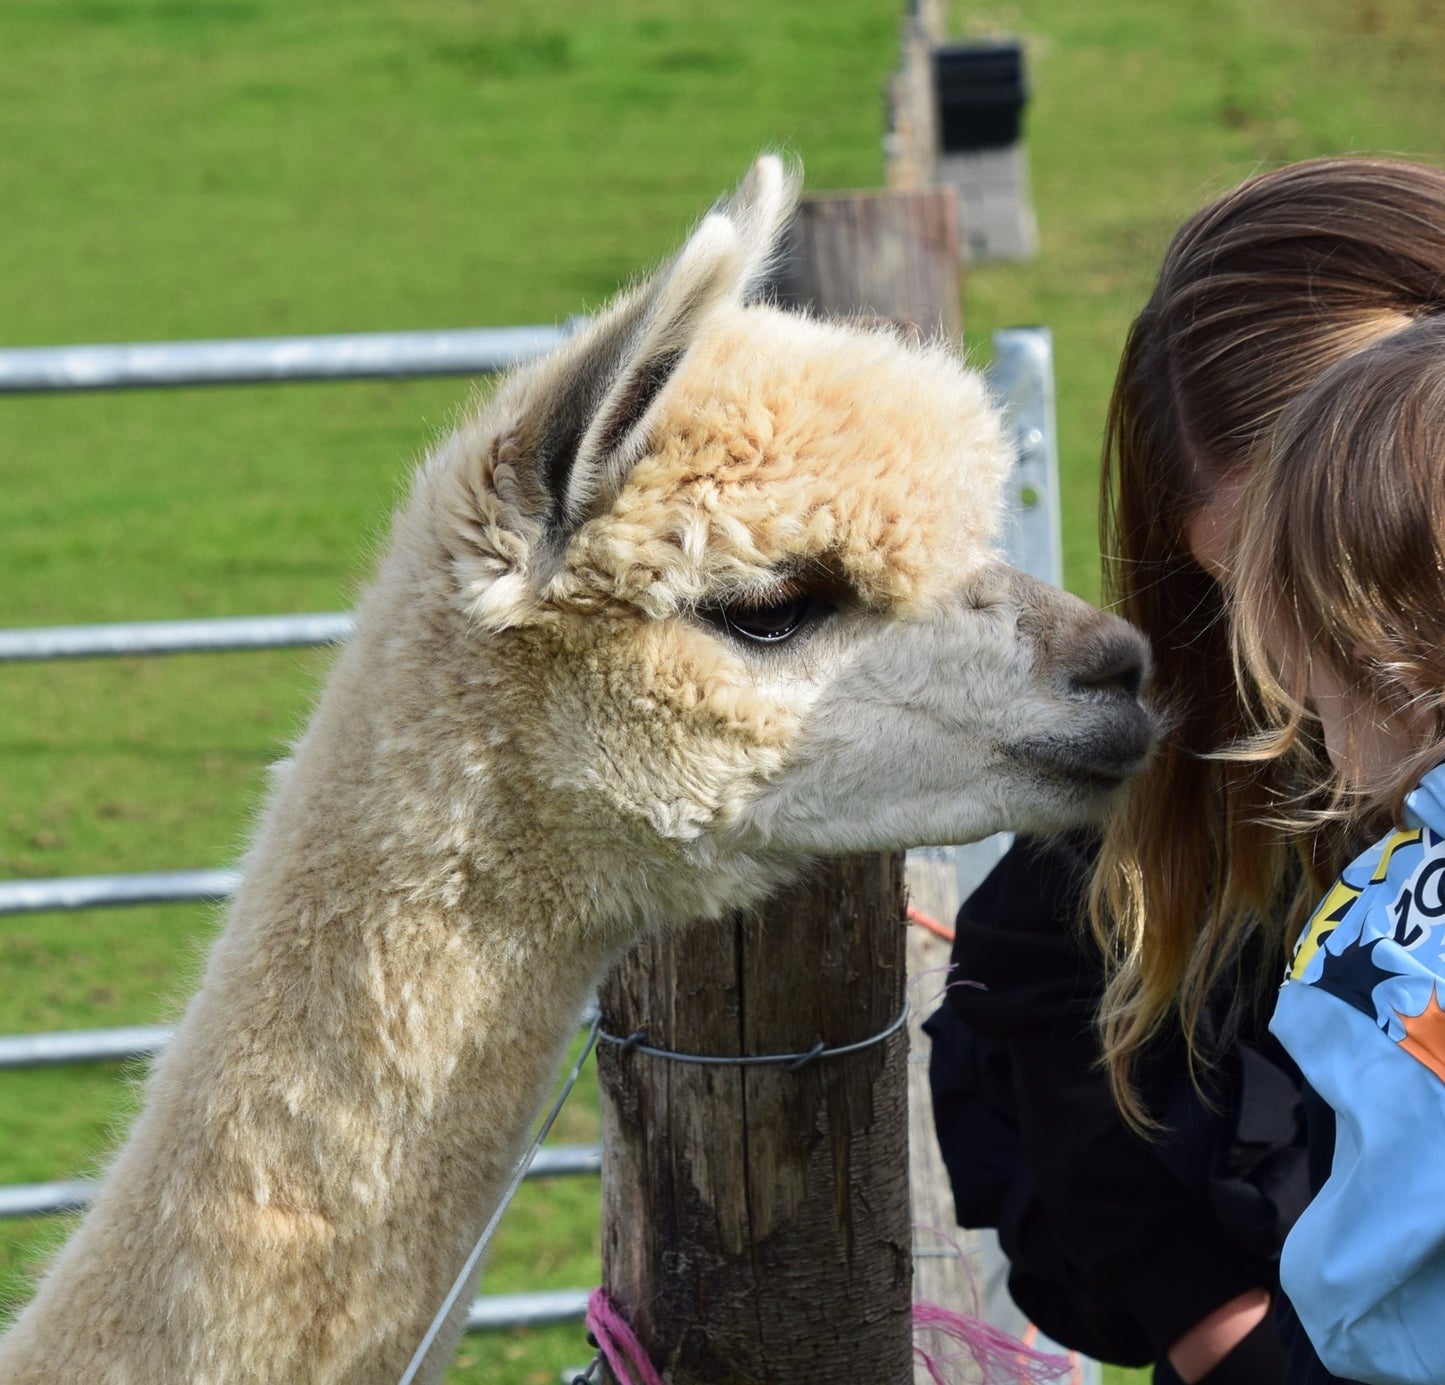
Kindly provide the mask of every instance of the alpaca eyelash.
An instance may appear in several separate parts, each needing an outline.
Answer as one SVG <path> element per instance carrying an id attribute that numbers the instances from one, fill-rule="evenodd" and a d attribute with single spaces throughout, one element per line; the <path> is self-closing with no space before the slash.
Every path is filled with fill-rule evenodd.
<path id="1" fill-rule="evenodd" d="M 788 578 L 763 592 L 742 594 L 724 604 L 741 611 L 758 611 L 810 596 L 811 592 L 799 578 Z"/>
<path id="2" fill-rule="evenodd" d="M 777 646 L 788 642 L 804 630 L 832 613 L 836 609 L 833 603 L 817 595 L 801 580 L 788 579 L 763 594 L 752 593 L 698 608 L 697 614 L 704 620 L 733 638 L 752 646 Z"/>

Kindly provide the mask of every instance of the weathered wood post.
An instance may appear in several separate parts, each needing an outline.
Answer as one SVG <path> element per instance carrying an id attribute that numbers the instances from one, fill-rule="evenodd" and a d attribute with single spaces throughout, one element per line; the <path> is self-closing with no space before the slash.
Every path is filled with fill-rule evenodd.
<path id="1" fill-rule="evenodd" d="M 647 1046 L 680 1055 L 765 1056 L 876 1042 L 790 1070 L 787 1065 L 698 1065 L 607 1044 L 599 1049 L 603 1135 L 603 1262 L 605 1287 L 670 1385 L 905 1385 L 913 1379 L 907 1105 L 907 1033 L 898 1026 L 905 989 L 904 858 L 891 854 L 835 860 L 755 914 L 652 939 L 619 966 L 601 992 L 604 1029 L 619 1037 L 645 1031 Z M 951 192 L 928 190 L 809 199 L 801 210 L 779 299 L 821 311 L 901 319 L 926 332 L 958 329 L 956 214 Z"/>
<path id="2" fill-rule="evenodd" d="M 956 1224 L 951 1187 L 935 1133 L 928 1070 L 931 1042 L 916 1023 L 911 1028 L 908 1083 L 910 1187 L 915 1251 L 913 1299 L 979 1315 L 984 1308 L 978 1233 L 961 1230 Z M 908 863 L 909 902 L 934 919 L 952 928 L 961 899 L 954 867 L 941 853 L 914 852 Z M 917 982 L 912 992 L 919 1009 L 934 1009 L 947 982 L 951 948 L 947 942 L 922 927 L 908 929 L 907 964 L 909 977 Z M 929 1385 L 933 1378 L 920 1360 L 915 1370 L 914 1385 Z M 922 1337 L 919 1344 L 949 1355 L 949 1344 Z"/>
<path id="3" fill-rule="evenodd" d="M 945 29 L 943 0 L 910 0 L 901 33 L 899 67 L 887 85 L 888 132 L 884 142 L 886 186 L 895 190 L 912 190 L 933 185 L 937 180 L 938 114 L 933 82 L 932 51 Z"/>

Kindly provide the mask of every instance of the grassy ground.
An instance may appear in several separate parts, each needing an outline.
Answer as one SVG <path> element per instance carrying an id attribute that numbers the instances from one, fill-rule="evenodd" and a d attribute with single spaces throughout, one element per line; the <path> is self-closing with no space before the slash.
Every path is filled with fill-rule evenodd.
<path id="1" fill-rule="evenodd" d="M 956 28 L 965 33 L 1012 32 L 1025 38 L 1033 85 L 1026 129 L 1043 247 L 1036 263 L 981 267 L 969 280 L 965 298 L 971 339 L 982 343 L 995 325 L 1046 322 L 1055 332 L 1064 497 L 1067 584 L 1086 595 L 1097 594 L 1098 558 L 1093 526 L 1099 446 L 1107 394 L 1128 322 L 1146 296 L 1169 236 L 1180 220 L 1202 203 L 1255 170 L 1332 152 L 1363 151 L 1442 159 L 1438 68 L 1445 51 L 1445 12 L 1428 0 L 1209 0 L 1160 5 L 1152 0 L 1113 0 L 1083 5 L 1064 0 L 1023 0 L 1019 3 L 955 4 Z"/>
<path id="2" fill-rule="evenodd" d="M 803 154 L 813 188 L 879 184 L 882 82 L 893 64 L 899 16 L 894 0 L 767 4 L 754 0 L 538 0 L 512 8 L 449 0 L 350 0 L 8 0 L 0 9 L 0 335 L 8 345 L 552 321 L 586 308 L 666 248 L 760 146 L 785 142 Z M 1429 0 L 1195 0 L 1171 6 L 1152 0 L 1027 0 L 954 7 L 960 32 L 1022 34 L 1035 92 L 1026 121 L 1043 250 L 1035 264 L 978 267 L 965 291 L 971 342 L 980 346 L 995 325 L 1044 321 L 1057 334 L 1068 581 L 1086 594 L 1097 589 L 1092 514 L 1102 407 L 1120 343 L 1172 226 L 1203 198 L 1258 166 L 1345 148 L 1439 155 L 1437 98 L 1445 23 Z M 438 382 L 0 400 L 0 625 L 345 608 L 410 464 L 466 397 L 466 384 Z M 236 857 L 270 762 L 299 728 L 326 662 L 319 654 L 279 654 L 6 668 L 0 672 L 0 877 L 225 864 Z M 176 908 L 0 920 L 0 1032 L 158 1021 L 174 1013 L 215 924 L 208 910 Z M 71 1176 L 96 1165 L 133 1103 L 134 1089 L 108 1070 L 7 1075 L 0 1083 L 0 1182 Z M 595 1184 L 532 1189 L 504 1233 L 488 1286 L 499 1289 L 595 1283 Z M 586 1356 L 577 1331 L 469 1340 L 453 1379 L 531 1385 Z M 0 1291 L 12 1296 L 62 1224 L 0 1226 Z M 568 1115 L 568 1138 L 588 1137 L 586 1100 Z"/>

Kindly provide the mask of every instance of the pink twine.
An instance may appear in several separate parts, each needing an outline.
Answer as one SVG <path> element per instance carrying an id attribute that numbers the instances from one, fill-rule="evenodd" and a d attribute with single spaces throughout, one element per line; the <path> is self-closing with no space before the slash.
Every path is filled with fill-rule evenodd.
<path id="1" fill-rule="evenodd" d="M 959 1265 L 966 1283 L 970 1301 L 968 1311 L 969 1316 L 976 1317 L 981 1313 L 981 1289 L 972 1259 L 974 1252 L 968 1248 L 955 1236 L 939 1228 L 915 1221 L 912 1226 L 915 1237 L 930 1236 L 944 1243 L 952 1252 Z"/>
<path id="2" fill-rule="evenodd" d="M 951 1385 L 945 1370 L 967 1357 L 975 1368 L 982 1385 L 999 1385 L 1006 1381 L 1022 1385 L 1055 1385 L 1073 1375 L 1072 1359 L 1033 1349 L 1008 1333 L 977 1318 L 929 1303 L 913 1304 L 914 1334 L 931 1333 L 959 1344 L 962 1350 L 937 1354 L 916 1343 L 912 1350 L 936 1385 Z M 664 1385 L 661 1378 L 628 1324 L 611 1302 L 604 1289 L 599 1287 L 590 1295 L 585 1319 L 611 1372 L 620 1385 Z"/>
<path id="3" fill-rule="evenodd" d="M 923 1002 L 923 1006 L 930 1007 L 952 990 L 961 987 L 986 991 L 990 988 L 987 983 L 953 975 L 946 983 L 932 992 L 928 1000 Z M 950 976 L 956 971 L 955 964 L 950 963 L 941 966 L 924 969 L 909 978 L 907 985 L 911 990 L 927 978 L 943 975 Z"/>
<path id="4" fill-rule="evenodd" d="M 978 1381 L 982 1385 L 1044 1385 L 1078 1376 L 1075 1358 L 1038 1351 L 1002 1329 L 990 1325 L 978 1316 L 981 1308 L 981 1287 L 971 1262 L 973 1252 L 947 1231 L 920 1223 L 914 1223 L 915 1237 L 931 1236 L 951 1249 L 963 1269 L 970 1311 L 960 1312 L 926 1302 L 914 1303 L 914 1337 L 933 1342 L 942 1337 L 962 1349 L 936 1354 L 916 1340 L 913 1352 L 936 1385 L 950 1385 L 944 1367 L 955 1368 L 954 1380 Z M 1036 1331 L 1030 1324 L 1029 1335 Z"/>
<path id="5" fill-rule="evenodd" d="M 915 1002 L 915 1007 L 919 1014 L 918 1022 L 920 1025 L 927 1016 L 924 1012 L 931 1013 L 938 1003 L 952 989 L 962 987 L 988 990 L 987 984 L 979 981 L 956 978 L 933 990 L 923 1002 L 917 1002 L 916 996 L 910 996 Z M 925 979 L 941 975 L 949 975 L 955 970 L 952 963 L 923 970 L 910 977 L 907 984 L 909 991 L 913 992 Z"/>
<path id="6" fill-rule="evenodd" d="M 613 1305 L 604 1289 L 599 1287 L 590 1294 L 585 1322 L 595 1338 L 611 1372 L 620 1385 L 663 1385 L 662 1380 L 629 1325 Z M 637 1370 L 639 1378 L 635 1381 L 628 1368 L 629 1363 Z M 624 1352 L 628 1361 L 623 1360 Z"/>
<path id="7" fill-rule="evenodd" d="M 907 984 L 909 988 L 916 986 L 926 978 L 946 975 L 952 972 L 954 968 L 952 963 L 947 963 L 923 969 L 915 973 L 908 978 Z"/>
<path id="8" fill-rule="evenodd" d="M 936 1385 L 951 1385 L 943 1371 L 966 1358 L 973 1364 L 983 1385 L 1010 1380 L 1021 1385 L 1049 1385 L 1066 1380 L 1073 1374 L 1074 1364 L 1070 1357 L 1042 1352 L 1028 1346 L 1010 1334 L 975 1317 L 921 1301 L 913 1305 L 914 1334 L 931 1333 L 958 1343 L 962 1350 L 936 1354 L 915 1342 L 914 1354 Z"/>
<path id="9" fill-rule="evenodd" d="M 931 1012 L 948 990 L 947 984 L 930 990 L 923 1000 L 918 999 L 923 983 L 930 978 L 947 975 L 953 970 L 952 963 L 919 971 L 908 979 L 907 988 L 918 1016 L 917 1023 L 921 1024 L 926 1017 L 926 1012 Z"/>

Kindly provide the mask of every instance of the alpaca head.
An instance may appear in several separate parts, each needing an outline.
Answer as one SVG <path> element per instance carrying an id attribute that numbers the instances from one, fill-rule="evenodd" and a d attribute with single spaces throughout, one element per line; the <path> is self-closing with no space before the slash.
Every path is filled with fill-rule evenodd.
<path id="1" fill-rule="evenodd" d="M 599 843 L 619 871 L 737 878 L 740 861 L 766 877 L 816 855 L 969 840 L 1002 829 L 1049 832 L 1096 818 L 1149 750 L 1153 728 L 1138 699 L 1145 649 L 1130 627 L 1005 566 L 992 544 L 1010 452 L 983 385 L 944 344 L 909 344 L 887 329 L 821 322 L 751 301 L 795 203 L 795 182 L 776 159 L 761 159 L 734 198 L 707 216 L 668 267 L 609 306 L 551 357 L 518 373 L 429 460 L 418 481 L 409 520 L 446 569 L 425 597 L 448 605 L 460 636 L 447 657 L 506 703 L 506 731 L 493 737 L 530 814 L 553 839 Z"/>

